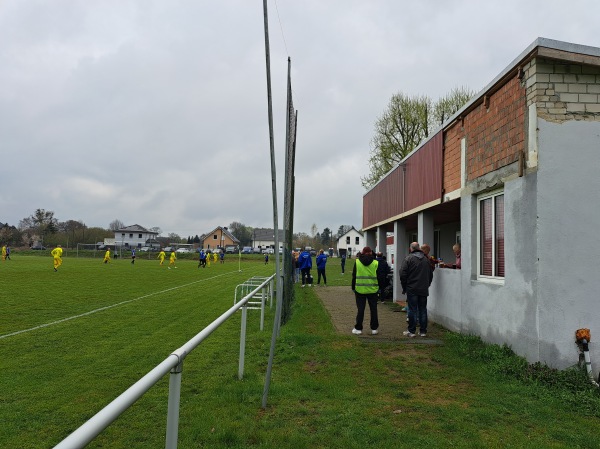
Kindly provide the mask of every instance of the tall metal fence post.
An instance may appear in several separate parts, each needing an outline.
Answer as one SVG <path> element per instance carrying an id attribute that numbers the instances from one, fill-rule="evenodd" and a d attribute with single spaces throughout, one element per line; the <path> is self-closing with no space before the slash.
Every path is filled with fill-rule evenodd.
<path id="1" fill-rule="evenodd" d="M 274 288 L 274 281 L 272 278 L 269 284 L 270 302 L 270 307 L 272 310 L 273 306 Z"/>
<path id="2" fill-rule="evenodd" d="M 241 329 L 240 338 L 240 351 L 239 364 L 238 377 L 241 381 L 243 379 L 245 358 L 245 347 L 246 333 L 247 311 L 247 307 L 245 303 L 242 309 Z"/>
<path id="3" fill-rule="evenodd" d="M 170 371 L 168 404 L 167 427 L 165 449 L 176 449 L 178 440 L 178 427 L 181 387 L 181 381 L 183 365 L 181 358 L 179 364 Z"/>

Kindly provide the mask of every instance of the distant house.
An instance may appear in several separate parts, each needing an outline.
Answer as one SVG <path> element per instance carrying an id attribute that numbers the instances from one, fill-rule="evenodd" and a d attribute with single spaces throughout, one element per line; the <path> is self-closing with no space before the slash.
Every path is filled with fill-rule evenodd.
<path id="1" fill-rule="evenodd" d="M 361 250 L 364 246 L 364 242 L 365 242 L 363 234 L 352 227 L 352 228 L 340 237 L 339 236 L 337 247 L 338 249 L 338 253 L 340 256 L 345 253 L 347 257 L 351 257 Z"/>
<path id="2" fill-rule="evenodd" d="M 225 227 L 219 226 L 207 234 L 202 235 L 201 240 L 201 244 L 202 248 L 210 249 L 221 248 L 225 248 L 229 246 L 239 246 L 239 240 Z"/>
<path id="3" fill-rule="evenodd" d="M 116 246 L 133 247 L 153 246 L 152 243 L 156 242 L 157 232 L 150 231 L 139 225 L 135 224 L 135 225 L 125 227 L 115 231 L 114 243 Z"/>
<path id="4" fill-rule="evenodd" d="M 252 235 L 252 245 L 254 248 L 258 248 L 262 249 L 269 248 L 275 249 L 275 231 L 271 228 L 254 228 Z M 279 245 L 282 249 L 284 245 L 284 231 L 280 229 L 279 234 Z"/>

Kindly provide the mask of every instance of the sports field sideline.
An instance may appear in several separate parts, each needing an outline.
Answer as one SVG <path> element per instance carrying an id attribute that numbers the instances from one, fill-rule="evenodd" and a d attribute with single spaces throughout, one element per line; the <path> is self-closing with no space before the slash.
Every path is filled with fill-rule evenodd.
<path id="1" fill-rule="evenodd" d="M 47 447 L 57 443 L 164 359 L 168 355 L 200 331 L 232 305 L 236 286 L 253 276 L 269 276 L 274 273 L 275 263 L 266 264 L 258 257 L 238 263 L 237 257 L 229 257 L 224 264 L 217 263 L 205 268 L 198 268 L 197 261 L 189 259 L 177 260 L 176 268 L 168 269 L 168 258 L 162 267 L 157 260 L 140 258 L 132 265 L 128 259 L 114 260 L 109 264 L 102 264 L 101 259 L 66 257 L 58 272 L 54 272 L 51 257 L 13 255 L 12 260 L 0 264 L 0 359 L 2 363 L 2 397 L 0 403 L 0 419 L 3 429 L 0 433 L 0 447 Z M 237 371 L 240 321 L 238 314 L 219 328 L 197 351 L 198 357 L 189 357 L 188 372 L 207 370 L 217 360 L 230 365 L 232 377 Z M 138 417 L 124 427 L 139 426 L 141 435 L 149 434 L 147 427 L 160 427 L 158 435 L 163 431 L 166 412 L 161 411 L 149 419 Z M 165 389 L 157 386 L 140 401 L 157 400 L 156 408 L 166 407 Z M 258 331 L 258 311 L 249 312 L 249 334 Z M 143 415 L 153 407 L 140 407 Z"/>

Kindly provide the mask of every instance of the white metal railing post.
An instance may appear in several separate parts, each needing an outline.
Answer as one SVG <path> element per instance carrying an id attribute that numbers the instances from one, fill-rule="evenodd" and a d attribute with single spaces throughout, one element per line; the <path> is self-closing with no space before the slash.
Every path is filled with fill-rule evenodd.
<path id="1" fill-rule="evenodd" d="M 245 303 L 242 309 L 241 327 L 240 338 L 240 351 L 239 364 L 238 377 L 240 380 L 243 379 L 245 359 L 245 345 L 246 335 L 247 313 L 247 307 Z"/>
<path id="2" fill-rule="evenodd" d="M 269 289 L 270 297 L 269 299 L 270 305 L 271 310 L 273 306 L 274 286 L 274 279 L 271 279 L 270 283 L 269 284 Z"/>
<path id="3" fill-rule="evenodd" d="M 165 447 L 167 449 L 177 449 L 178 433 L 179 411 L 180 404 L 181 382 L 183 366 L 183 361 L 181 358 L 179 364 L 170 370 L 169 386 L 168 407 L 167 422 L 166 438 Z"/>
<path id="4" fill-rule="evenodd" d="M 265 307 L 266 299 L 266 287 L 263 287 L 261 297 L 261 311 L 260 326 L 260 330 L 263 331 L 264 329 Z"/>

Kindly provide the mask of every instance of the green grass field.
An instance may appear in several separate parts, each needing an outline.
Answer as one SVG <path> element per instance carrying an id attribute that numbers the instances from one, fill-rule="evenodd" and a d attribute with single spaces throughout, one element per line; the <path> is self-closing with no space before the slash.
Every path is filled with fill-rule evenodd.
<path id="1" fill-rule="evenodd" d="M 276 354 L 267 410 L 260 408 L 275 309 L 268 311 L 265 331 L 259 331 L 259 310 L 249 311 L 245 375 L 242 381 L 237 378 L 240 324 L 239 314 L 224 324 L 184 361 L 179 434 L 179 448 L 417 448 L 600 448 L 598 394 L 518 380 L 493 368 L 497 355 L 491 348 L 447 332 L 442 346 L 389 343 L 366 343 L 350 335 L 338 335 L 313 289 L 302 289 L 296 298 L 292 320 L 282 328 Z M 98 259 L 67 257 L 58 273 L 53 272 L 51 257 L 14 255 L 12 261 L 0 262 L 0 382 L 0 448 L 44 448 L 54 446 L 231 306 L 236 285 L 253 276 L 269 276 L 275 270 L 273 261 L 266 267 L 259 256 L 243 259 L 240 274 L 236 257 L 228 257 L 225 264 L 199 270 L 194 260 L 179 260 L 176 269 L 161 268 L 154 259 L 118 260 L 107 266 Z M 93 442 L 88 447 L 133 448 L 164 447 L 168 388 L 168 375 Z M 335 276 L 333 267 L 328 273 L 329 285 L 348 285 L 351 276 Z"/>

